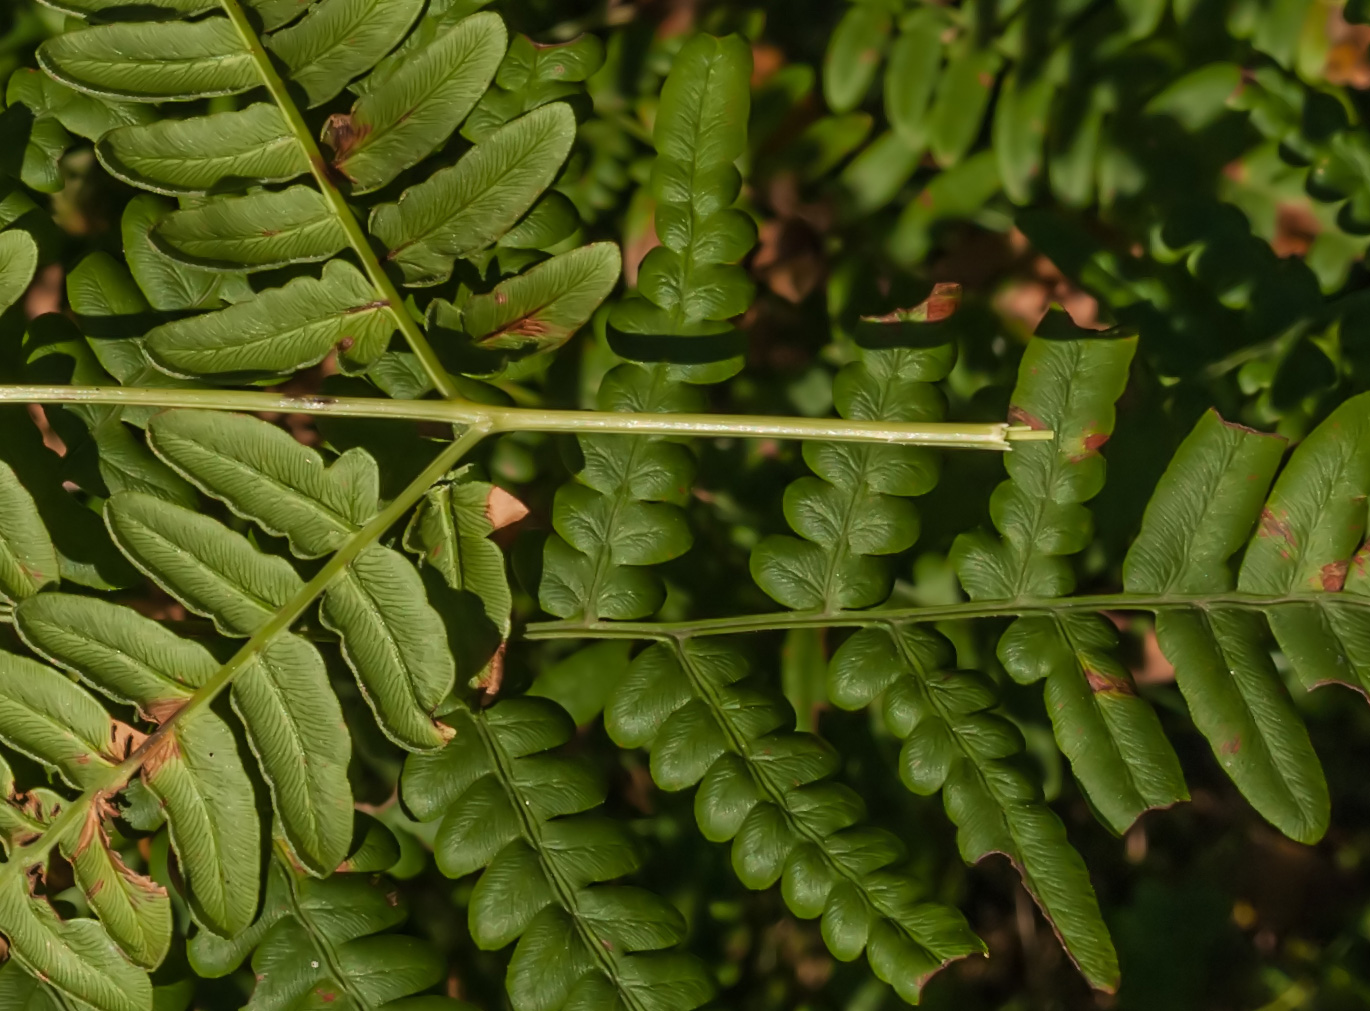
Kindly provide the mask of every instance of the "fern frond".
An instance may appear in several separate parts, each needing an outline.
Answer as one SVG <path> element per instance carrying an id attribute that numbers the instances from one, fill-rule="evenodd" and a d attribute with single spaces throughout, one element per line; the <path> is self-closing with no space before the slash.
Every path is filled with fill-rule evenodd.
<path id="1" fill-rule="evenodd" d="M 975 672 L 949 670 L 954 653 L 942 636 L 913 627 L 888 631 L 864 630 L 849 638 L 832 658 L 829 693 L 834 703 L 846 709 L 861 709 L 878 698 L 887 727 L 904 741 L 899 758 L 899 777 L 915 794 L 943 793 L 948 815 L 957 826 L 961 857 L 973 864 L 994 853 L 1008 857 L 1062 939 L 1067 951 L 1093 987 L 1112 991 L 1118 984 L 1118 963 L 1083 860 L 1068 841 L 1062 821 L 1042 799 L 1041 787 L 1011 761 L 1025 748 L 1020 730 L 1008 720 L 989 711 L 999 704 L 994 682 Z"/>
<path id="2" fill-rule="evenodd" d="M 1025 684 L 1042 680 L 1059 741 L 1102 819 L 1122 831 L 1142 809 L 1187 799 L 1175 754 L 1115 653 L 1118 638 L 1101 611 L 1154 611 L 1157 635 L 1196 726 L 1207 737 L 1219 763 L 1258 811 L 1292 839 L 1315 842 L 1329 823 L 1328 790 L 1307 732 L 1269 652 L 1266 624 L 1304 687 L 1338 682 L 1361 690 L 1370 605 L 1362 557 L 1370 479 L 1364 449 L 1370 394 L 1349 399 L 1297 447 L 1268 496 L 1285 441 L 1223 420 L 1213 411 L 1202 416 L 1160 480 L 1123 569 L 1123 593 L 1072 597 L 1073 575 L 1065 559 L 1089 540 L 1090 518 L 1084 505 L 1104 484 L 1100 448 L 1112 429 L 1113 401 L 1124 385 L 1132 348 L 1127 340 L 1034 338 L 1025 355 L 1013 401 L 1018 420 L 1054 431 L 1051 441 L 1023 444 L 1007 459 L 1010 477 L 994 495 L 990 511 L 1003 539 L 983 533 L 962 535 L 955 548 L 958 570 L 972 602 L 911 609 L 821 610 L 670 623 L 603 623 L 589 629 L 569 624 L 529 628 L 529 635 L 664 639 L 695 648 L 709 636 L 785 628 L 858 627 L 831 659 L 827 694 L 842 709 L 879 705 L 884 725 L 904 740 L 898 773 L 914 793 L 943 792 L 965 858 L 972 863 L 996 851 L 1010 856 L 1087 979 L 1104 990 L 1117 984 L 1117 962 L 1084 866 L 1035 783 L 1013 764 L 1024 743 L 1014 724 L 993 712 L 999 696 L 992 682 L 976 672 L 950 671 L 952 651 L 943 637 L 919 626 L 961 619 L 1017 616 L 998 644 L 1006 672 Z M 665 677 L 654 695 L 641 686 L 662 662 L 638 660 L 643 672 L 625 682 L 626 703 L 619 718 L 643 725 L 620 743 L 655 744 L 669 756 L 687 739 L 701 749 L 692 757 L 710 761 L 721 741 L 662 723 L 666 714 L 687 704 L 692 687 L 680 676 Z M 673 786 L 668 767 L 654 755 L 654 773 Z"/>
<path id="3" fill-rule="evenodd" d="M 936 483 L 939 466 L 933 450 L 903 446 L 860 446 L 815 442 L 804 446 L 804 459 L 817 476 L 794 481 L 785 491 L 785 517 L 802 539 L 772 534 L 753 550 L 749 566 L 758 585 L 781 604 L 794 609 L 831 611 L 869 606 L 883 601 L 890 594 L 891 574 L 882 557 L 911 548 L 919 533 L 918 511 L 905 499 L 928 493 Z M 946 377 L 955 359 L 951 345 L 932 348 L 864 351 L 860 360 L 844 367 L 834 380 L 834 403 L 839 416 L 864 420 L 935 421 L 943 418 L 944 402 L 934 383 Z M 955 309 L 950 294 L 937 294 L 937 316 Z"/>
<path id="4" fill-rule="evenodd" d="M 550 230 L 532 224 L 546 205 L 565 218 L 566 198 L 544 198 L 576 136 L 575 118 L 566 103 L 601 58 L 590 51 L 556 65 L 561 75 L 555 86 L 543 80 L 544 55 L 524 40 L 505 55 L 506 32 L 499 17 L 473 8 L 352 0 L 323 0 L 299 17 L 291 5 L 225 3 L 197 3 L 156 12 L 169 20 L 121 20 L 64 33 L 41 46 L 40 60 L 54 87 L 108 113 L 88 129 L 102 163 L 119 178 L 157 193 L 206 196 L 180 209 L 158 204 L 147 229 L 125 238 L 131 265 L 152 306 L 162 312 L 190 308 L 218 311 L 171 321 L 146 336 L 149 360 L 174 375 L 229 381 L 288 376 L 336 351 L 346 370 L 362 374 L 375 367 L 374 383 L 399 392 L 385 352 L 396 329 L 408 344 L 423 383 L 451 398 L 457 389 L 375 253 L 358 215 L 369 217 L 373 233 L 410 284 L 433 284 L 450 276 L 457 258 L 485 259 L 506 239 L 529 252 L 500 261 L 501 274 L 535 265 L 575 230 L 576 219 Z M 545 271 L 529 283 L 526 312 L 470 336 L 469 345 L 520 323 L 541 339 L 519 344 L 519 355 L 553 349 L 580 326 L 611 287 L 617 268 L 600 255 L 592 282 Z M 418 166 L 474 112 L 475 145 L 454 163 L 405 188 L 397 200 L 371 205 L 364 197 Z M 218 287 L 215 277 L 330 260 L 346 248 L 361 262 L 361 272 L 340 261 L 277 288 Z M 243 92 L 264 85 L 272 98 L 231 111 L 185 116 L 143 105 Z M 307 117 L 350 84 L 358 97 L 350 112 L 332 114 L 321 127 L 333 158 L 324 158 Z M 164 297 L 158 282 L 141 274 L 182 275 L 199 289 L 193 298 Z M 517 100 L 480 105 L 501 65 L 499 95 Z M 132 250 L 146 243 L 163 262 L 135 261 Z M 562 297 L 554 328 L 537 313 Z M 306 176 L 313 180 L 280 189 L 255 188 Z M 459 354 L 453 365 L 490 373 L 489 362 L 463 363 Z M 218 6 L 227 15 L 177 20 Z M 354 183 L 345 197 L 335 179 Z"/>
<path id="5" fill-rule="evenodd" d="M 256 983 L 248 1006 L 262 1009 L 293 1008 L 305 1003 L 331 1004 L 340 1000 L 350 1007 L 398 1010 L 421 1006 L 432 1011 L 471 1011 L 470 1005 L 447 997 L 411 997 L 441 981 L 445 965 L 430 943 L 395 931 L 409 916 L 402 890 L 382 875 L 362 872 L 340 873 L 321 881 L 294 870 L 287 856 L 278 852 L 269 869 L 264 909 L 252 926 L 231 941 L 201 931 L 187 945 L 190 962 L 197 975 L 213 979 L 231 974 L 250 956 Z"/>
<path id="6" fill-rule="evenodd" d="M 591 812 L 603 802 L 606 788 L 597 773 L 582 760 L 551 752 L 571 739 L 575 726 L 562 708 L 546 699 L 514 698 L 477 713 L 459 711 L 449 716 L 458 733 L 450 746 L 434 756 L 414 755 L 407 760 L 401 788 L 407 806 L 422 820 L 442 819 L 433 842 L 439 869 L 452 878 L 482 871 L 471 898 L 469 918 L 473 938 L 482 948 L 499 949 L 517 940 L 507 975 L 507 989 L 515 1011 L 558 1011 L 563 1008 L 613 1007 L 689 1011 L 709 1001 L 715 985 L 702 964 L 693 956 L 665 951 L 683 940 L 686 924 L 677 910 L 655 894 L 633 886 L 605 884 L 633 873 L 643 862 L 639 844 L 620 823 Z"/>
<path id="7" fill-rule="evenodd" d="M 216 412 L 174 411 L 156 417 L 149 426 L 150 445 L 170 465 L 207 492 L 221 498 L 238 513 L 257 522 L 267 531 L 287 538 L 296 554 L 310 558 L 330 553 L 379 512 L 379 479 L 375 461 L 362 450 L 351 450 L 326 470 L 319 454 L 295 441 L 288 433 L 259 419 Z M 451 735 L 431 715 L 453 686 L 455 667 L 441 619 L 430 605 L 415 567 L 394 550 L 376 544 L 363 552 L 325 593 L 321 614 L 325 624 L 340 635 L 344 655 L 384 731 L 400 745 L 420 750 L 438 747 Z M 219 609 L 211 602 L 202 602 L 197 610 L 218 620 Z"/>
<path id="8" fill-rule="evenodd" d="M 794 715 L 782 697 L 751 674 L 744 659 L 730 648 L 709 640 L 657 644 L 639 655 L 605 709 L 605 727 L 621 747 L 649 747 L 653 780 L 667 791 L 698 786 L 694 808 L 702 833 L 713 842 L 732 841 L 732 865 L 742 883 L 753 889 L 769 888 L 779 881 L 787 906 L 800 918 L 819 918 L 827 947 L 838 959 L 853 960 L 864 950 L 873 970 L 907 1001 L 916 1002 L 925 980 L 952 960 L 986 950 L 957 911 L 928 899 L 920 881 L 898 867 L 905 849 L 896 836 L 865 824 L 865 804 L 855 792 L 832 780 L 839 758 L 820 737 L 793 732 Z"/>
<path id="9" fill-rule="evenodd" d="M 755 225 L 735 204 L 741 181 L 734 163 L 746 148 L 750 53 L 740 38 L 699 36 L 678 55 L 664 88 L 653 134 L 658 153 L 652 175 L 656 228 L 663 244 L 650 252 L 639 268 L 639 294 L 618 302 L 608 320 L 611 347 L 630 361 L 613 368 L 600 384 L 598 409 L 647 413 L 697 411 L 701 399 L 690 386 L 721 381 L 738 369 L 736 332 L 727 321 L 745 311 L 753 295 L 751 283 L 737 263 L 756 241 Z M 658 610 L 666 594 L 660 578 L 646 568 L 684 555 L 693 541 L 681 507 L 693 482 L 694 460 L 688 450 L 674 443 L 619 436 L 580 436 L 582 462 L 575 481 L 558 489 L 553 515 L 555 534 L 546 541 L 539 597 L 542 607 L 556 616 L 592 622 L 600 618 L 635 619 Z M 675 359 L 709 364 L 669 364 L 660 360 L 667 345 L 691 351 Z"/>
<path id="10" fill-rule="evenodd" d="M 972 600 L 1054 597 L 1071 593 L 1075 580 L 1066 557 L 1083 549 L 1093 536 L 1092 518 L 1083 504 L 1103 487 L 1105 463 L 1099 451 L 1113 431 L 1114 402 L 1125 386 L 1136 342 L 1131 337 L 1114 340 L 1034 340 L 1024 356 L 1009 412 L 1030 427 L 1055 431 L 1055 440 L 1027 446 L 1006 465 L 1010 478 L 995 491 L 990 511 L 1002 540 L 978 533 L 960 535 L 953 547 L 951 561 Z M 1054 620 L 1020 618 L 1001 638 L 998 655 L 1010 676 L 1024 684 L 1042 679 L 1057 741 L 1096 811 L 1119 834 L 1148 808 L 1168 806 L 1188 797 L 1177 758 L 1168 746 L 1152 708 L 1136 694 L 1126 670 L 1111 655 L 1111 632 L 1102 618 L 1076 616 Z"/>

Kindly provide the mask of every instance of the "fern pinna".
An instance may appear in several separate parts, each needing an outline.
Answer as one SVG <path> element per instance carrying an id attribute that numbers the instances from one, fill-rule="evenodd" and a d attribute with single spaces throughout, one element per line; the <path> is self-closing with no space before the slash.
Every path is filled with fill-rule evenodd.
<path id="1" fill-rule="evenodd" d="M 28 129 L 0 234 L 0 425 L 0 743 L 1 933 L 9 945 L 0 998 L 18 1007 L 146 1011 L 189 1007 L 198 980 L 241 979 L 251 1008 L 461 1009 L 472 993 L 453 963 L 500 966 L 503 996 L 517 1011 L 606 1008 L 691 1011 L 728 995 L 698 946 L 699 911 L 643 886 L 661 848 L 625 811 L 619 774 L 639 748 L 660 791 L 693 791 L 693 820 L 747 889 L 773 889 L 842 962 L 859 959 L 910 1004 L 938 970 L 988 948 L 912 857 L 909 833 L 847 782 L 854 758 L 820 737 L 788 678 L 795 662 L 823 671 L 831 704 L 870 715 L 876 739 L 899 742 L 890 776 L 918 795 L 941 794 L 965 862 L 1007 856 L 1091 986 L 1117 987 L 1118 961 L 1087 869 L 1024 756 L 1024 734 L 1002 703 L 1005 678 L 1042 687 L 1055 738 L 1098 819 L 1114 833 L 1189 796 L 1175 751 L 1120 655 L 1113 613 L 1149 612 L 1192 719 L 1233 781 L 1270 824 L 1303 843 L 1322 837 L 1331 805 L 1313 746 L 1266 640 L 1275 642 L 1300 685 L 1370 685 L 1362 607 L 1370 400 L 1348 399 L 1286 457 L 1285 441 L 1203 413 L 1158 483 L 1112 594 L 1076 595 L 1072 558 L 1093 543 L 1091 511 L 1137 338 L 1072 331 L 1055 316 L 1026 344 L 1006 421 L 947 423 L 945 387 L 955 382 L 954 290 L 861 322 L 831 384 L 836 419 L 709 414 L 710 394 L 743 370 L 753 285 L 742 262 L 759 238 L 743 176 L 750 166 L 752 48 L 739 36 L 679 39 L 634 170 L 656 241 L 619 297 L 619 246 L 587 241 L 577 131 L 606 48 L 590 34 L 550 46 L 516 35 L 480 0 L 50 0 L 75 19 L 9 82 L 6 116 Z M 684 621 L 639 620 L 681 609 L 668 568 L 714 518 L 691 495 L 700 455 L 688 436 L 800 438 L 809 470 L 785 489 L 780 528 L 746 547 L 755 588 L 785 609 Z M 19 321 L 17 304 L 48 253 L 24 217 L 61 180 L 57 157 L 80 136 L 109 176 L 138 189 L 119 220 L 122 257 L 91 251 L 66 276 L 67 311 Z M 894 560 L 920 540 L 919 498 L 939 493 L 940 446 L 1004 451 L 1008 475 L 988 503 L 994 530 L 962 531 L 950 554 L 965 602 L 904 607 Z M 570 475 L 547 505 L 551 532 L 521 559 L 524 593 L 509 584 L 499 530 L 525 510 L 469 456 L 486 440 L 565 432 Z M 925 111 L 936 158 L 954 163 L 974 141 L 925 90 L 893 87 L 882 156 L 919 149 Z M 835 34 L 825 92 L 835 111 L 855 107 L 877 70 L 843 55 L 893 30 L 888 9 L 858 3 Z M 461 884 L 465 929 L 403 930 L 429 868 Z M 559 410 L 551 359 L 587 323 L 595 341 L 581 410 Z M 940 54 L 941 13 L 926 8 L 901 21 L 889 72 L 899 77 Z M 985 88 L 1000 63 L 958 38 L 946 75 Z M 536 641 L 601 639 L 528 684 Z M 998 620 L 997 663 L 966 649 L 961 628 Z M 743 634 L 787 630 L 786 677 Z M 21 411 L 44 402 L 60 460 Z M 300 439 L 266 412 L 312 415 L 316 426 Z M 556 621 L 526 624 L 533 600 Z M 1031 178 L 1003 180 L 1020 197 Z"/>

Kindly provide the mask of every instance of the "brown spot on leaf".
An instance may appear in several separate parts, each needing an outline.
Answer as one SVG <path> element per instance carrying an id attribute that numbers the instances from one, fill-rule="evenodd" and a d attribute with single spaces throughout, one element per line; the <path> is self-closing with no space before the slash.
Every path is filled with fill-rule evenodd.
<path id="1" fill-rule="evenodd" d="M 315 991 L 324 1003 L 330 1003 L 336 1000 L 336 994 L 330 991 L 323 990 L 321 987 Z"/>
<path id="2" fill-rule="evenodd" d="M 155 779 L 158 772 L 166 763 L 180 758 L 181 754 L 178 742 L 173 732 L 162 731 L 151 737 L 143 757 L 142 772 L 145 780 Z"/>
<path id="3" fill-rule="evenodd" d="M 497 486 L 492 486 L 486 501 L 486 517 L 491 526 L 492 531 L 499 530 L 518 522 L 529 514 L 529 508 L 512 494 Z"/>
<path id="4" fill-rule="evenodd" d="M 388 308 L 390 304 L 388 300 L 381 299 L 348 308 L 343 311 L 343 315 L 349 315 L 378 310 Z"/>
<path id="5" fill-rule="evenodd" d="M 1219 748 L 1220 753 L 1224 755 L 1232 755 L 1237 754 L 1240 750 L 1242 743 L 1240 733 L 1232 738 L 1222 743 Z"/>
<path id="6" fill-rule="evenodd" d="M 1321 566 L 1319 574 L 1319 582 L 1323 591 L 1335 593 L 1343 589 L 1349 569 L 1349 559 L 1337 562 L 1332 562 Z"/>
<path id="7" fill-rule="evenodd" d="M 1016 405 L 1011 405 L 1008 412 L 1008 419 L 1012 424 L 1024 425 L 1035 431 L 1047 430 L 1049 426 L 1034 415 Z"/>
<path id="8" fill-rule="evenodd" d="M 1089 453 L 1096 453 L 1110 438 L 1109 434 L 1101 432 L 1094 432 L 1086 436 L 1084 442 L 1085 450 Z"/>
<path id="9" fill-rule="evenodd" d="M 261 237 L 269 238 L 280 234 L 279 230 L 263 229 L 260 232 Z"/>
<path id="10" fill-rule="evenodd" d="M 158 724 L 164 723 L 183 707 L 187 700 L 182 697 L 174 697 L 155 701 L 139 707 L 141 711 L 147 719 Z"/>
<path id="11" fill-rule="evenodd" d="M 1087 681 L 1091 690 L 1094 694 L 1108 694 L 1128 696 L 1135 696 L 1136 692 L 1131 680 L 1125 676 L 1120 676 L 1097 670 L 1086 668 L 1085 673 Z"/>
<path id="12" fill-rule="evenodd" d="M 533 315 L 529 315 L 513 322 L 506 326 L 479 339 L 476 343 L 484 347 L 500 347 L 502 339 L 508 336 L 521 337 L 528 337 L 536 339 L 554 335 L 558 338 L 568 336 L 565 332 L 555 328 Z"/>
<path id="13" fill-rule="evenodd" d="M 102 890 L 105 883 L 105 879 L 98 879 L 85 893 L 87 900 L 94 900 Z"/>
<path id="14" fill-rule="evenodd" d="M 1264 508 L 1261 513 L 1258 531 L 1258 537 L 1277 538 L 1282 540 L 1291 547 L 1298 546 L 1286 514 L 1277 518 L 1269 508 Z"/>
<path id="15" fill-rule="evenodd" d="M 344 336 L 337 343 L 338 352 L 345 353 L 351 349 L 355 344 L 355 338 L 348 336 Z"/>
<path id="16" fill-rule="evenodd" d="M 322 139 L 333 151 L 333 165 L 341 169 L 343 164 L 351 155 L 362 140 L 371 132 L 372 128 L 369 124 L 357 125 L 350 114 L 340 113 L 330 116 L 323 126 Z"/>

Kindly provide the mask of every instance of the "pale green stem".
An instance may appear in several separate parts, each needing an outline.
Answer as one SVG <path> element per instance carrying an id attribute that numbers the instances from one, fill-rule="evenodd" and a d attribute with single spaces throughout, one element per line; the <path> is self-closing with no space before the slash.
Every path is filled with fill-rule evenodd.
<path id="1" fill-rule="evenodd" d="M 642 435 L 666 435 L 813 440 L 872 443 L 894 443 L 1006 451 L 1012 442 L 1049 440 L 1054 433 L 1003 423 L 908 423 L 714 414 L 670 414 L 553 410 L 487 406 L 466 401 L 398 400 L 307 395 L 295 396 L 236 390 L 200 389 L 0 385 L 0 403 L 76 403 L 363 417 L 487 426 L 490 432 L 524 431 Z"/>
<path id="2" fill-rule="evenodd" d="M 75 800 L 63 806 L 63 811 L 40 837 L 16 849 L 4 867 L 25 868 L 43 859 L 69 829 L 80 823 L 95 796 L 112 794 L 128 783 L 161 740 L 180 721 L 205 708 L 247 668 L 275 637 L 287 631 L 353 560 L 395 524 L 437 481 L 450 471 L 463 454 L 489 433 L 489 426 L 472 426 L 452 442 L 391 502 L 373 518 L 351 535 L 317 572 L 249 638 L 233 656 L 133 752 Z"/>
<path id="3" fill-rule="evenodd" d="M 558 621 L 528 624 L 521 637 L 530 640 L 573 638 L 610 638 L 663 641 L 810 627 L 887 627 L 945 621 L 1079 612 L 1130 611 L 1155 613 L 1176 610 L 1228 608 L 1259 611 L 1300 604 L 1345 606 L 1370 609 L 1370 597 L 1331 593 L 1269 596 L 1234 592 L 1197 595 L 1100 594 L 1062 598 L 985 601 L 925 607 L 832 612 L 802 611 L 769 613 L 681 622 L 593 622 Z"/>
<path id="4" fill-rule="evenodd" d="M 306 122 L 238 0 L 220 0 L 222 7 L 250 52 L 262 81 L 283 115 L 292 134 L 308 159 L 312 173 L 323 196 L 341 224 L 353 250 L 358 257 L 373 286 L 384 301 L 409 346 L 418 358 L 434 387 L 443 397 L 452 400 L 462 400 L 452 378 L 441 364 L 418 324 L 408 312 L 400 293 L 386 273 L 370 244 L 368 237 L 344 196 L 334 183 L 328 166 L 310 128 Z"/>

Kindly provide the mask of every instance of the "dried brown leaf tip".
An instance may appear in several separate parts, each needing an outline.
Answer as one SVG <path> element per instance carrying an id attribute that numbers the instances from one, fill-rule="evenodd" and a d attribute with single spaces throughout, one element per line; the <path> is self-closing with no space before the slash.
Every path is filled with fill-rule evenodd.
<path id="1" fill-rule="evenodd" d="M 961 284 L 950 282 L 940 282 L 934 285 L 932 292 L 924 301 L 911 308 L 897 310 L 880 316 L 861 316 L 863 322 L 886 324 L 915 323 L 935 323 L 946 319 L 953 315 L 959 307 L 962 294 Z"/>
<path id="2" fill-rule="evenodd" d="M 504 674 L 504 667 L 507 642 L 502 641 L 485 667 L 475 681 L 473 686 L 481 690 L 484 695 L 484 701 L 490 701 L 497 695 L 501 687 Z"/>
<path id="3" fill-rule="evenodd" d="M 86 811 L 76 845 L 72 853 L 73 858 L 82 855 L 97 838 L 104 849 L 109 849 L 109 840 L 104 828 L 105 821 L 116 817 L 118 812 L 108 795 L 103 792 L 97 792 Z"/>
<path id="4" fill-rule="evenodd" d="M 518 522 L 530 513 L 526 505 L 513 495 L 497 486 L 491 486 L 486 503 L 486 517 L 493 532 Z"/>

